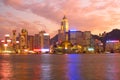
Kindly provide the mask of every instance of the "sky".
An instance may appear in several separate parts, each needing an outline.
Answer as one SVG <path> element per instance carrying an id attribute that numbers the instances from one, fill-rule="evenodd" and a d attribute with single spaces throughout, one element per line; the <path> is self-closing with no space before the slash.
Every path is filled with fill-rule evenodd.
<path id="1" fill-rule="evenodd" d="M 120 29 L 120 0 L 0 0 L 0 37 L 1 37 L 7 33 L 12 33 L 12 30 L 17 30 L 17 32 L 21 32 L 19 31 L 23 28 L 27 29 L 29 34 L 37 34 L 39 31 L 44 30 L 49 33 L 50 33 L 51 36 L 54 36 L 60 28 L 61 27 L 60 24 L 62 19 L 64 15 L 66 16 L 69 22 L 69 29 L 71 29 L 83 31 L 91 31 L 92 34 L 96 34 L 103 33 L 104 31 L 108 32 L 112 30 L 113 29 Z"/>

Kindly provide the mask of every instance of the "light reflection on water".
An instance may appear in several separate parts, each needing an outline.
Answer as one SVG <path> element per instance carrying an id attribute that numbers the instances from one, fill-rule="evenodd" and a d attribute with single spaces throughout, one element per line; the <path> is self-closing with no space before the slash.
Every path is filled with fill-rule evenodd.
<path id="1" fill-rule="evenodd" d="M 119 80 L 120 78 L 120 54 L 77 54 L 59 55 L 54 55 L 44 54 L 42 55 L 0 55 L 0 80 Z"/>
<path id="2" fill-rule="evenodd" d="M 119 65 L 120 61 L 120 56 L 119 58 L 120 55 L 115 55 L 113 56 L 107 56 L 109 57 L 109 61 L 107 65 L 106 64 L 107 73 L 106 71 L 106 76 L 108 79 L 109 80 L 119 80 L 120 79 L 119 74 L 120 76 L 120 63 Z"/>
<path id="3" fill-rule="evenodd" d="M 82 80 L 81 71 L 81 69 L 79 68 L 81 64 L 81 56 L 75 55 L 68 55 L 67 58 L 68 63 L 67 66 L 67 75 L 69 80 Z"/>
<path id="4" fill-rule="evenodd" d="M 11 69 L 12 65 L 8 62 L 9 61 L 4 60 L 0 61 L 0 80 L 9 80 L 12 76 L 12 67 Z"/>

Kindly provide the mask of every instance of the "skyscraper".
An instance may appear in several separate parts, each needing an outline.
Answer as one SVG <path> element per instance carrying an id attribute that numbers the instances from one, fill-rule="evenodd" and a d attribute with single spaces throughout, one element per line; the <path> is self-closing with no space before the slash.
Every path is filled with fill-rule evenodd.
<path id="1" fill-rule="evenodd" d="M 27 42 L 28 38 L 27 40 L 28 36 L 28 31 L 26 29 L 22 29 L 20 35 L 20 50 L 22 54 L 26 48 L 27 50 L 28 46 L 28 40 Z"/>
<path id="2" fill-rule="evenodd" d="M 11 31 L 13 32 L 12 37 L 12 41 L 13 45 L 16 44 L 16 30 Z"/>
<path id="3" fill-rule="evenodd" d="M 67 20 L 66 16 L 64 16 L 61 22 L 61 30 L 65 32 L 68 32 L 69 25 L 68 24 L 68 18 Z"/>
<path id="4" fill-rule="evenodd" d="M 62 29 L 58 30 L 58 41 L 63 42 L 64 41 L 68 41 L 68 30 L 69 28 L 68 19 L 64 16 L 61 22 L 61 28 Z"/>
<path id="5" fill-rule="evenodd" d="M 29 50 L 33 50 L 34 40 L 34 36 L 30 35 L 28 35 L 28 46 Z"/>

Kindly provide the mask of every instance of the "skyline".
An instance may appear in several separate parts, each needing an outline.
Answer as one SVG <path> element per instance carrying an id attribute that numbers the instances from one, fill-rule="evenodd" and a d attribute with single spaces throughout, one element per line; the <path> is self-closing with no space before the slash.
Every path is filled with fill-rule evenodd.
<path id="1" fill-rule="evenodd" d="M 102 0 L 98 1 L 99 0 L 75 0 L 77 1 L 71 0 L 66 1 L 64 0 L 60 0 L 62 1 L 56 0 L 0 0 L 0 36 L 4 35 L 7 31 L 7 33 L 11 33 L 11 31 L 15 29 L 18 32 L 20 32 L 20 29 L 25 28 L 28 30 L 29 34 L 35 34 L 39 32 L 39 31 L 43 29 L 51 35 L 57 34 L 57 30 L 61 28 L 60 23 L 64 15 L 66 15 L 67 18 L 69 23 L 69 28 L 72 29 L 76 29 L 81 31 L 90 31 L 94 34 L 97 34 L 102 33 L 105 31 L 109 32 L 110 31 L 115 28 L 116 28 L 120 29 L 120 6 L 120 1 L 118 0 L 105 0 L 107 1 Z M 89 27 L 89 30 L 88 29 Z"/>

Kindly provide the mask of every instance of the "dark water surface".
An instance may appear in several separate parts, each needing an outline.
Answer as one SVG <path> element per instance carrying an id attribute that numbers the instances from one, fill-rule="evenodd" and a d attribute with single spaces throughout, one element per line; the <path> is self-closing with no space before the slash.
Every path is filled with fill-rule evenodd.
<path id="1" fill-rule="evenodd" d="M 61 55 L 57 55 L 44 54 L 40 55 L 0 55 L 0 80 L 120 80 L 120 54 L 75 54 Z"/>

